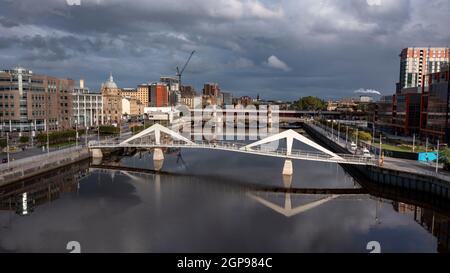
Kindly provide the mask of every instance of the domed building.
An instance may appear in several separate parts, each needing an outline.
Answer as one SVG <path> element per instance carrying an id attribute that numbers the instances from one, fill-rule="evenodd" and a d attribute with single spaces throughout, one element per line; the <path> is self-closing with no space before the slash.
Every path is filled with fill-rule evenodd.
<path id="1" fill-rule="evenodd" d="M 101 91 L 103 99 L 103 117 L 104 119 L 103 124 L 114 124 L 112 123 L 120 124 L 122 116 L 122 97 L 121 90 L 114 81 L 112 74 L 111 73 L 109 78 L 106 82 L 102 84 Z"/>

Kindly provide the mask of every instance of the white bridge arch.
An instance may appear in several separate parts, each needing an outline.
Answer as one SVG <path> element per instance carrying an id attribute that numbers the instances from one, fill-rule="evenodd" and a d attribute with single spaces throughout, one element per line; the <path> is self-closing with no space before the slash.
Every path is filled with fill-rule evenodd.
<path id="1" fill-rule="evenodd" d="M 236 143 L 225 141 L 208 142 L 204 141 L 198 142 L 194 142 L 174 131 L 159 124 L 155 124 L 150 127 L 135 135 L 125 140 L 114 139 L 98 141 L 90 141 L 88 145 L 93 157 L 102 157 L 104 149 L 131 148 L 154 149 L 153 160 L 163 160 L 164 158 L 161 148 L 177 148 L 208 149 L 219 150 L 284 158 L 286 160 L 283 170 L 283 174 L 291 176 L 293 172 L 291 160 L 303 160 L 338 163 L 343 164 L 368 165 L 376 165 L 375 161 L 358 155 L 338 154 L 329 150 L 300 134 L 292 130 L 287 130 L 267 137 L 250 144 Z M 265 144 L 286 139 L 286 147 L 283 149 L 272 149 L 262 146 Z M 315 149 L 316 151 L 295 150 L 292 148 L 294 139 Z M 164 133 L 170 138 L 162 138 Z"/>

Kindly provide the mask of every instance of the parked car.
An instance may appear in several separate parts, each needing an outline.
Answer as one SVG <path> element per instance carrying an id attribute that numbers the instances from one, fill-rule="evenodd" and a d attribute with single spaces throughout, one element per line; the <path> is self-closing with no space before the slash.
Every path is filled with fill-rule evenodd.
<path id="1" fill-rule="evenodd" d="M 366 158 L 372 158 L 372 155 L 371 155 L 369 150 L 366 148 L 364 148 L 362 152 L 363 157 Z"/>
<path id="2" fill-rule="evenodd" d="M 7 163 L 8 161 L 8 159 L 7 158 L 3 158 L 2 161 L 2 163 Z"/>
<path id="3" fill-rule="evenodd" d="M 350 147 L 350 148 L 352 151 L 356 151 L 357 149 L 357 145 L 353 142 L 351 142 Z"/>

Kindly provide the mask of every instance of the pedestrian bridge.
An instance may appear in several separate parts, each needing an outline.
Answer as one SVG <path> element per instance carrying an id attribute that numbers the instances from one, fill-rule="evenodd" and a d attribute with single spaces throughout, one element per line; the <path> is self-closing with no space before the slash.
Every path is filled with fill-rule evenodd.
<path id="1" fill-rule="evenodd" d="M 291 130 L 287 130 L 277 134 L 272 135 L 258 141 L 249 144 L 224 141 L 216 141 L 212 142 L 204 141 L 196 141 L 194 142 L 178 133 L 167 128 L 159 124 L 158 123 L 127 139 L 123 140 L 118 139 L 97 141 L 90 141 L 88 146 L 94 158 L 103 156 L 102 150 L 108 149 L 127 148 L 154 149 L 153 157 L 154 161 L 164 161 L 164 156 L 161 148 L 178 148 L 201 149 L 218 150 L 275 157 L 284 158 L 285 162 L 283 170 L 283 175 L 293 175 L 292 160 L 301 160 L 359 165 L 375 165 L 376 161 L 359 155 L 339 154 L 335 153 L 325 148 L 295 131 Z M 300 150 L 292 149 L 294 139 L 313 148 L 316 151 Z M 270 144 L 280 140 L 285 140 L 286 147 L 274 149 Z M 162 164 L 157 165 L 162 166 Z"/>

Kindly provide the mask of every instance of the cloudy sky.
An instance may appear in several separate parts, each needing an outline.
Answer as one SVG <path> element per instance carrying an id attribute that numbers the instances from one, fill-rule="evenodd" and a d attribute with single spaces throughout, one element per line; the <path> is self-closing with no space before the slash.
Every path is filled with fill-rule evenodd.
<path id="1" fill-rule="evenodd" d="M 176 65 L 181 66 L 192 50 L 197 50 L 184 74 L 184 82 L 201 89 L 203 82 L 218 82 L 223 90 L 233 92 L 235 96 L 260 94 L 262 98 L 291 100 L 306 95 L 314 95 L 325 98 L 332 98 L 355 95 L 353 91 L 361 88 L 379 90 L 384 94 L 392 93 L 398 80 L 399 60 L 398 55 L 402 48 L 410 46 L 450 46 L 450 0 L 197 0 L 80 0 L 81 5 L 68 5 L 72 0 L 0 0 L 0 69 L 20 65 L 31 69 L 38 73 L 76 79 L 83 77 L 92 91 L 98 89 L 111 70 L 119 87 L 134 87 L 139 83 L 157 81 L 160 75 L 174 75 Z"/>

